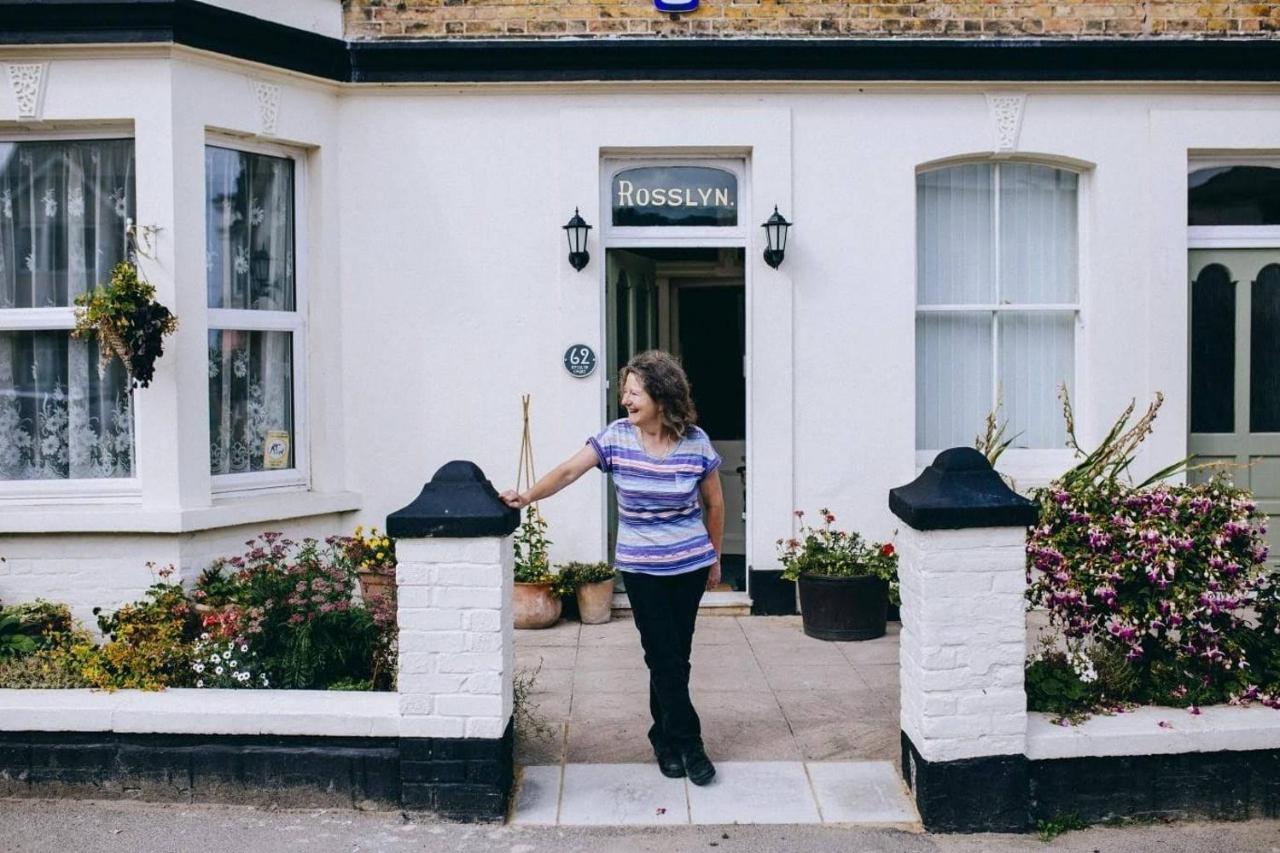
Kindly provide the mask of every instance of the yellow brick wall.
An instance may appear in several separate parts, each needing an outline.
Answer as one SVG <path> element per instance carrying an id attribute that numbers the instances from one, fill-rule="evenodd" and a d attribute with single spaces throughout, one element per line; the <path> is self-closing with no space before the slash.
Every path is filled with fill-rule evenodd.
<path id="1" fill-rule="evenodd" d="M 1145 0 L 905 0 L 895 3 L 862 2 L 810 2 L 806 0 L 701 0 L 699 10 L 682 16 L 658 13 L 651 0 L 344 0 L 347 37 L 352 39 L 391 38 L 538 38 L 587 35 L 652 37 L 759 36 L 916 37 L 1015 37 L 1268 36 L 1280 31 L 1280 3 L 1149 1 Z"/>

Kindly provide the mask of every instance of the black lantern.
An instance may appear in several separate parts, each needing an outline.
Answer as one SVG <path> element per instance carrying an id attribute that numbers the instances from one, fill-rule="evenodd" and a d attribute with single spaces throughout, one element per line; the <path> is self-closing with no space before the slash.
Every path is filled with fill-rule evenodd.
<path id="1" fill-rule="evenodd" d="M 268 252 L 260 249 L 252 253 L 250 259 L 250 274 L 253 284 L 259 288 L 264 287 L 270 278 L 270 270 L 271 258 Z"/>
<path id="2" fill-rule="evenodd" d="M 566 225 L 562 226 L 566 233 L 569 249 L 568 260 L 575 270 L 580 271 L 587 265 L 590 256 L 586 249 L 587 233 L 592 227 L 581 218 L 576 207 L 575 213 Z"/>
<path id="3" fill-rule="evenodd" d="M 778 268 L 783 261 L 788 230 L 792 223 L 788 222 L 778 211 L 776 205 L 774 212 L 763 225 L 766 231 L 768 245 L 763 256 L 766 263 L 773 268 Z"/>

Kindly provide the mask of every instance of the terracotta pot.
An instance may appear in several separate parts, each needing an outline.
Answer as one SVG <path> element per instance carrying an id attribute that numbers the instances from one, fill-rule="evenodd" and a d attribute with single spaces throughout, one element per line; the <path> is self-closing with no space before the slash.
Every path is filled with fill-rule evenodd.
<path id="1" fill-rule="evenodd" d="M 548 628 L 559 620 L 561 612 L 561 602 L 559 597 L 553 593 L 551 583 L 518 583 L 514 583 L 513 605 L 515 628 L 526 629 Z"/>
<path id="2" fill-rule="evenodd" d="M 392 596 L 395 582 L 394 575 L 370 570 L 361 570 L 357 572 L 360 588 L 361 597 L 367 604 L 371 604 L 380 599 Z"/>
<path id="3" fill-rule="evenodd" d="M 610 621 L 614 584 L 613 578 L 601 581 L 581 584 L 576 591 L 580 620 L 584 624 L 602 624 Z"/>

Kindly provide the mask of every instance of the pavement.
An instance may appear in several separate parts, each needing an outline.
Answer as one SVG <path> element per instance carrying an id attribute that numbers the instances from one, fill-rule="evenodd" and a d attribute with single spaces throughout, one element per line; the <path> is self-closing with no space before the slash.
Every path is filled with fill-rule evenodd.
<path id="1" fill-rule="evenodd" d="M 861 642 L 827 642 L 804 636 L 799 616 L 783 617 L 702 615 L 697 621 L 692 658 L 691 693 L 701 719 L 708 754 L 715 762 L 900 762 L 898 663 L 898 623 L 891 623 L 885 637 Z M 516 631 L 516 676 L 533 677 L 529 693 L 530 709 L 539 726 L 520 729 L 516 749 L 516 763 L 527 766 L 575 764 L 639 764 L 653 761 L 646 734 L 649 724 L 648 679 L 638 634 L 631 619 L 615 617 L 611 622 L 594 626 L 566 620 L 549 629 Z"/>
<path id="2" fill-rule="evenodd" d="M 783 853 L 883 851 L 887 853 L 1001 853 L 1005 851 L 1064 851 L 1068 853 L 1280 853 L 1280 821 L 1157 824 L 1072 831 L 1043 844 L 1033 835 L 935 835 L 885 828 L 820 825 L 626 827 L 554 827 L 447 824 L 424 819 L 409 819 L 399 813 L 322 810 L 292 811 L 209 805 L 198 806 L 145 803 L 0 799 L 0 851 L 7 853 L 167 853 L 211 850 L 250 853 L 408 851 L 535 853 Z"/>

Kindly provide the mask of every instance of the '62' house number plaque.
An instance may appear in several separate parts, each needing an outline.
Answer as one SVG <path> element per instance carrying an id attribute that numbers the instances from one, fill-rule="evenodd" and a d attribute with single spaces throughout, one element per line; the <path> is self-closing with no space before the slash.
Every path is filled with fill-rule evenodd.
<path id="1" fill-rule="evenodd" d="M 566 371 L 575 378 L 586 378 L 595 371 L 597 358 L 594 352 L 588 345 L 576 344 L 569 347 L 565 352 L 563 361 Z"/>

